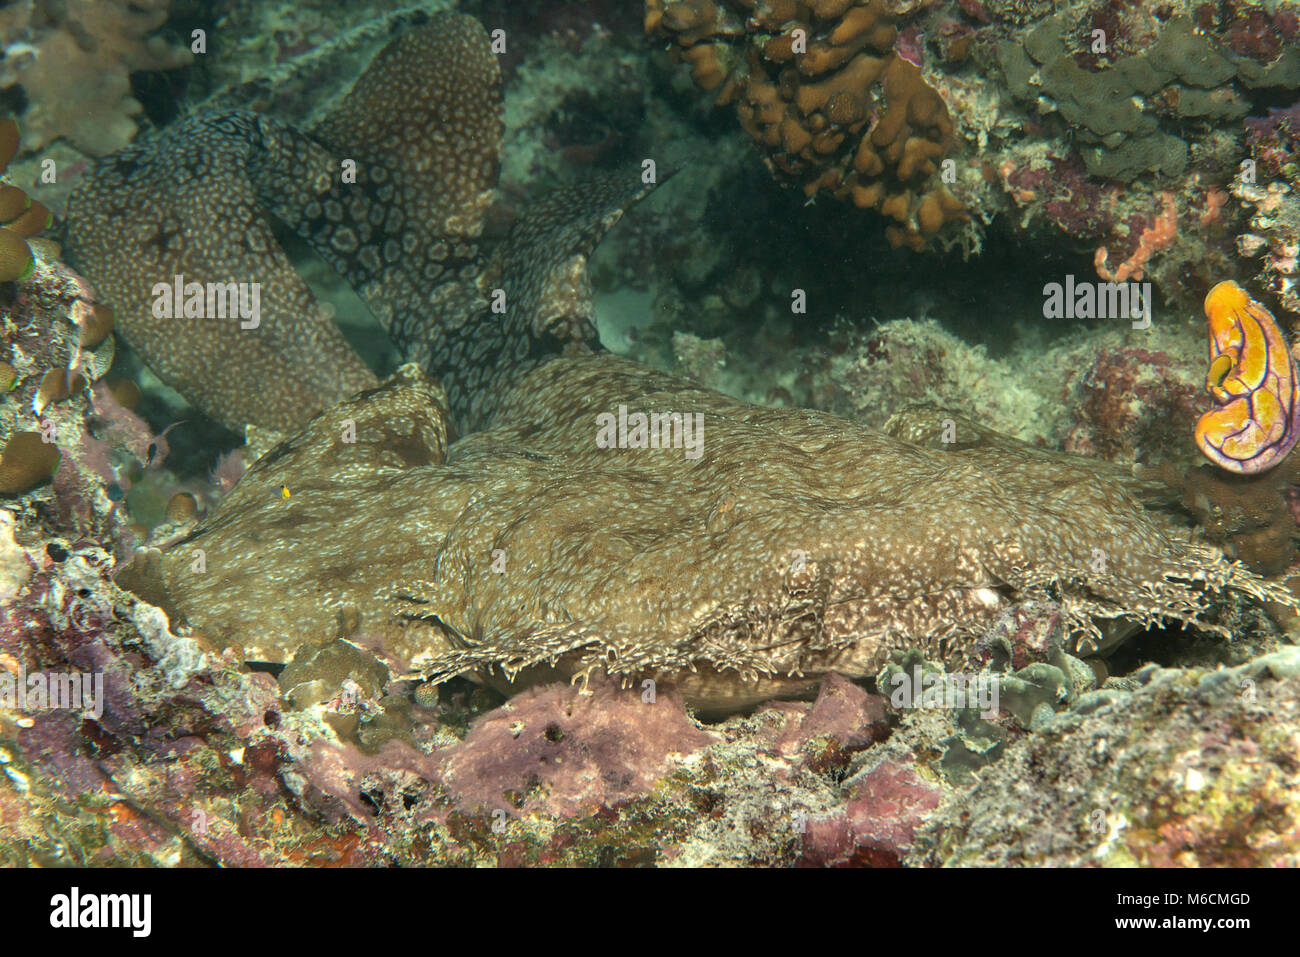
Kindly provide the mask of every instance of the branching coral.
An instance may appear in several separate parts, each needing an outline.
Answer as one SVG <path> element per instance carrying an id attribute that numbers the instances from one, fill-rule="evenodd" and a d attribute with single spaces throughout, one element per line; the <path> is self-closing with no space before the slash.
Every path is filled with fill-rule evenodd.
<path id="1" fill-rule="evenodd" d="M 1162 191 L 1162 210 L 1149 227 L 1144 228 L 1139 237 L 1137 248 L 1130 257 L 1113 270 L 1108 267 L 1108 249 L 1104 245 L 1097 248 L 1094 255 L 1094 264 L 1100 278 L 1110 282 L 1123 282 L 1143 279 L 1146 264 L 1154 253 L 1170 246 L 1176 238 L 1178 231 L 1178 215 L 1173 195 L 1170 191 Z"/>
<path id="2" fill-rule="evenodd" d="M 780 178 L 799 184 L 810 197 L 823 190 L 896 221 L 887 230 L 891 243 L 918 249 L 962 208 L 934 176 L 951 144 L 953 127 L 946 105 L 918 68 L 896 49 L 898 17 L 883 0 L 815 0 L 809 3 L 782 0 L 646 0 L 646 31 L 673 40 L 675 55 L 691 65 L 693 79 L 705 90 L 718 90 L 718 104 L 734 103 L 743 128 L 768 151 L 769 165 Z"/>
<path id="3" fill-rule="evenodd" d="M 133 139 L 137 128 L 134 119 L 143 107 L 131 94 L 130 72 L 176 69 L 190 62 L 191 54 L 154 33 L 167 19 L 172 0 L 19 0 L 0 9 L 0 33 L 7 45 L 0 63 L 0 89 L 20 87 L 28 105 L 23 119 L 34 149 L 40 149 L 58 138 L 68 137 L 81 151 L 102 156 L 122 147 Z"/>

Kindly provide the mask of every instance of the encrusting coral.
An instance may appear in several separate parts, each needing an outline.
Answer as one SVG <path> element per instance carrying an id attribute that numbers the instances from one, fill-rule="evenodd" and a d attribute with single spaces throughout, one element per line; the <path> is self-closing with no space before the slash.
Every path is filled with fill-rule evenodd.
<path id="1" fill-rule="evenodd" d="M 320 211 L 281 214 L 374 299 L 393 283 L 400 297 L 379 316 L 447 388 L 447 397 L 414 366 L 326 411 L 263 457 L 189 535 L 164 552 L 143 549 L 121 579 L 219 640 L 239 644 L 250 657 L 284 661 L 299 648 L 343 637 L 371 648 L 398 674 L 440 677 L 499 669 L 512 678 L 606 673 L 670 681 L 693 705 L 726 709 L 807 686 L 826 672 L 872 675 L 895 647 L 917 648 L 961 662 L 976 653 L 975 640 L 1010 602 L 1052 597 L 1086 650 L 1112 632 L 1165 619 L 1195 623 L 1223 590 L 1285 602 L 1286 593 L 1189 538 L 1173 519 L 1138 504 L 1144 488 L 1092 463 L 1028 448 L 953 417 L 907 416 L 886 436 L 818 412 L 758 408 L 600 351 L 584 269 L 591 246 L 645 188 L 638 174 L 618 173 L 592 187 L 563 190 L 527 211 L 488 259 L 447 270 L 419 245 L 426 217 L 403 217 L 400 198 L 427 186 L 436 231 L 472 235 L 492 161 L 441 181 L 390 138 L 401 130 L 362 122 L 355 105 L 395 99 L 409 124 L 478 149 L 495 142 L 498 84 L 481 100 L 487 35 L 472 18 L 448 14 L 391 42 L 324 130 L 339 155 L 390 156 L 389 164 L 358 162 L 356 191 L 320 179 Z M 174 135 L 110 159 L 71 206 L 93 277 L 118 292 L 145 287 L 159 264 L 104 251 L 97 232 L 117 214 L 130 235 L 148 234 L 150 215 L 167 223 L 176 184 L 158 176 L 162 167 L 184 169 L 187 194 L 211 198 L 241 192 L 226 141 L 245 145 L 238 158 L 253 170 L 293 142 L 310 152 L 316 140 L 252 117 L 208 114 L 183 123 L 187 131 L 211 131 L 202 157 Z M 195 323 L 185 344 L 146 339 L 200 403 L 213 401 L 201 376 L 227 334 L 218 323 Z M 203 248 L 207 269 L 229 277 L 232 263 L 263 276 L 283 268 L 273 245 L 256 258 L 238 244 Z M 236 334 L 226 374 L 259 345 Z M 424 295 L 422 314 L 400 313 L 402 291 Z"/>
<path id="2" fill-rule="evenodd" d="M 743 129 L 767 150 L 771 168 L 780 177 L 799 184 L 810 197 L 823 190 L 895 220 L 886 232 L 892 244 L 918 249 L 948 221 L 959 217 L 963 206 L 935 179 L 942 159 L 951 146 L 953 126 L 943 99 L 926 82 L 919 67 L 896 50 L 897 17 L 883 0 L 646 0 L 645 30 L 673 41 L 675 54 L 691 65 L 693 79 L 706 91 L 717 91 L 718 104 L 734 103 Z"/>
<path id="3" fill-rule="evenodd" d="M 1292 89 L 1300 80 L 1300 53 L 1292 42 L 1281 45 L 1281 54 L 1265 64 L 1232 49 L 1230 34 L 1218 38 L 1185 15 L 1168 16 L 1152 34 L 1127 40 L 1137 49 L 1121 54 L 1115 26 L 1108 31 L 1087 19 L 1092 10 L 1087 5 L 1065 6 L 1040 22 L 1023 38 L 1000 40 L 995 50 L 1011 93 L 1041 110 L 1060 112 L 1090 174 L 1127 183 L 1148 172 L 1167 177 L 1180 177 L 1193 160 L 1182 130 L 1187 123 L 1233 123 L 1252 110 L 1246 92 L 1267 88 Z M 1092 54 L 1105 53 L 1097 69 L 1086 69 L 1077 62 L 1077 37 L 1091 35 Z M 1202 3 L 1199 9 L 1214 19 L 1213 7 Z"/>
<path id="4" fill-rule="evenodd" d="M 135 118 L 143 106 L 131 95 L 130 73 L 141 71 L 172 70 L 190 63 L 192 53 L 155 33 L 167 20 L 172 0 L 63 0 L 57 4 L 38 0 L 18 0 L 0 9 L 0 33 L 7 46 L 0 61 L 0 91 L 18 87 L 27 106 L 22 118 L 34 150 L 63 137 L 90 155 L 105 155 L 128 144 L 136 134 Z"/>

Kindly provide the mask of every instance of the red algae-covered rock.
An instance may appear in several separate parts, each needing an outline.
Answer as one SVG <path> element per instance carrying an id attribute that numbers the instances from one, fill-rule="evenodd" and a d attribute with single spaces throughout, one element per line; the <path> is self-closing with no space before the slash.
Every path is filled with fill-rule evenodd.
<path id="1" fill-rule="evenodd" d="M 588 695 L 569 685 L 548 685 L 515 696 L 507 704 L 479 719 L 448 761 L 444 774 L 447 787 L 462 807 L 532 811 L 569 816 L 613 806 L 645 795 L 680 759 L 718 741 L 718 736 L 702 729 L 688 715 L 677 692 L 662 687 L 653 693 L 601 684 Z"/>
<path id="2" fill-rule="evenodd" d="M 1148 462 L 1188 455 L 1186 436 L 1190 434 L 1203 404 L 1203 373 L 1190 362 L 1165 352 L 1138 348 L 1125 348 L 1101 353 L 1090 366 L 1071 376 L 1066 386 L 1065 401 L 1071 412 L 1072 425 L 1064 440 L 1064 449 L 1075 454 L 1094 455 L 1113 461 Z"/>
<path id="3" fill-rule="evenodd" d="M 899 866 L 912 844 L 915 832 L 940 803 L 941 787 L 925 778 L 912 764 L 887 760 L 857 775 L 846 784 L 849 801 L 826 816 L 807 820 L 801 864 L 816 866 L 840 865 Z"/>
<path id="4" fill-rule="evenodd" d="M 777 744 L 782 754 L 794 754 L 804 750 L 815 765 L 819 756 L 834 752 L 846 753 L 864 748 L 873 742 L 884 738 L 888 733 L 886 700 L 878 695 L 873 695 L 839 675 L 833 673 L 825 679 L 816 700 L 806 714 L 798 711 L 796 719 L 787 725 Z"/>

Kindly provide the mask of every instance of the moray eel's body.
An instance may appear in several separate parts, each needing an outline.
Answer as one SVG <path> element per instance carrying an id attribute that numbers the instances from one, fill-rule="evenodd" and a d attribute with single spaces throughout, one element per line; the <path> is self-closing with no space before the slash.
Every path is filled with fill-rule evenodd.
<path id="1" fill-rule="evenodd" d="M 1104 622 L 1196 621 L 1224 589 L 1285 601 L 1283 592 L 1197 543 L 1171 518 L 1141 506 L 1139 485 L 1094 462 L 1028 448 L 955 417 L 910 416 L 886 435 L 821 412 L 756 407 L 600 350 L 584 265 L 594 243 L 647 188 L 637 170 L 557 192 L 525 212 L 499 247 L 482 249 L 479 237 L 501 139 L 500 75 L 483 29 L 472 18 L 446 13 L 390 42 L 335 113 L 308 133 L 247 113 L 201 115 L 104 163 L 73 198 L 70 248 L 117 309 L 128 339 L 195 403 L 231 424 L 254 420 L 289 432 L 185 539 L 163 552 L 143 548 L 120 578 L 214 641 L 238 642 L 251 659 L 286 661 L 298 648 L 343 637 L 370 648 L 401 675 L 503 674 L 513 680 L 603 671 L 626 680 L 672 681 L 692 704 L 719 711 L 805 688 L 828 671 L 869 677 L 900 647 L 970 664 L 986 631 L 1017 602 L 1054 600 L 1072 633 L 1099 639 Z M 268 216 L 284 220 L 356 288 L 413 364 L 382 385 L 340 343 L 265 226 Z M 207 281 L 264 278 L 274 290 L 259 330 L 213 320 L 163 324 L 148 316 L 142 288 L 179 271 Z M 699 422 L 697 455 L 668 443 L 599 442 L 601 422 L 625 413 Z M 346 159 L 355 160 L 355 183 L 339 178 Z M 195 550 L 203 550 L 206 573 L 194 573 Z"/>
<path id="2" fill-rule="evenodd" d="M 1216 404 L 1197 421 L 1194 438 L 1204 455 L 1227 470 L 1244 474 L 1256 474 L 1272 468 L 1288 455 L 1300 437 L 1300 383 L 1287 344 L 1271 313 L 1233 281 L 1217 283 L 1204 300 L 1209 330 L 1209 368 L 1206 387 Z"/>

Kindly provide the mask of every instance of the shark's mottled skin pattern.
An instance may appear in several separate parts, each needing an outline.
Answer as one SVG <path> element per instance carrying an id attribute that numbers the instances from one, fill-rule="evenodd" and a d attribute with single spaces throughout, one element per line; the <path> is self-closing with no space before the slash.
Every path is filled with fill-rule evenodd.
<path id="1" fill-rule="evenodd" d="M 958 443 L 935 442 L 924 415 L 884 435 L 824 413 L 758 408 L 600 351 L 584 271 L 589 249 L 647 187 L 636 170 L 559 192 L 525 213 L 499 247 L 480 252 L 477 239 L 500 139 L 500 84 L 482 29 L 468 17 L 446 15 L 391 43 L 337 114 L 307 134 L 257 118 L 220 120 L 247 149 L 237 190 L 294 227 L 357 287 L 415 365 L 319 415 L 262 458 L 188 538 L 164 553 L 143 549 L 122 579 L 217 641 L 238 641 L 250 657 L 284 661 L 300 646 L 346 637 L 375 650 L 397 672 L 442 677 L 467 672 L 526 680 L 551 673 L 671 680 L 694 705 L 722 710 L 803 688 L 827 671 L 873 675 L 893 648 L 912 647 L 963 662 L 993 619 L 1014 602 L 1052 597 L 1077 635 L 1094 634 L 1105 619 L 1195 621 L 1225 589 L 1282 601 L 1284 593 L 1189 538 L 1171 518 L 1140 505 L 1129 482 L 1085 460 L 1029 449 L 957 420 Z M 703 441 L 697 459 L 676 448 L 606 448 L 597 442 L 598 416 L 628 410 L 701 416 Z M 131 218 L 131 204 L 108 188 L 130 182 L 128 169 L 100 178 L 82 194 L 78 216 L 99 224 L 107 208 Z M 87 239 L 92 276 L 114 295 L 138 282 L 130 256 L 95 256 Z M 221 357 L 196 346 L 175 362 L 220 361 L 237 370 L 248 347 Z M 163 215 L 170 201 L 156 178 L 135 202 Z M 335 163 L 357 157 L 359 191 L 335 181 Z M 171 346 L 139 326 L 145 353 L 166 354 Z M 219 193 L 198 168 L 192 189 Z M 206 407 L 223 397 L 201 389 L 192 395 Z M 407 145 L 412 128 L 428 141 Z M 501 289 L 506 309 L 490 308 Z"/>

